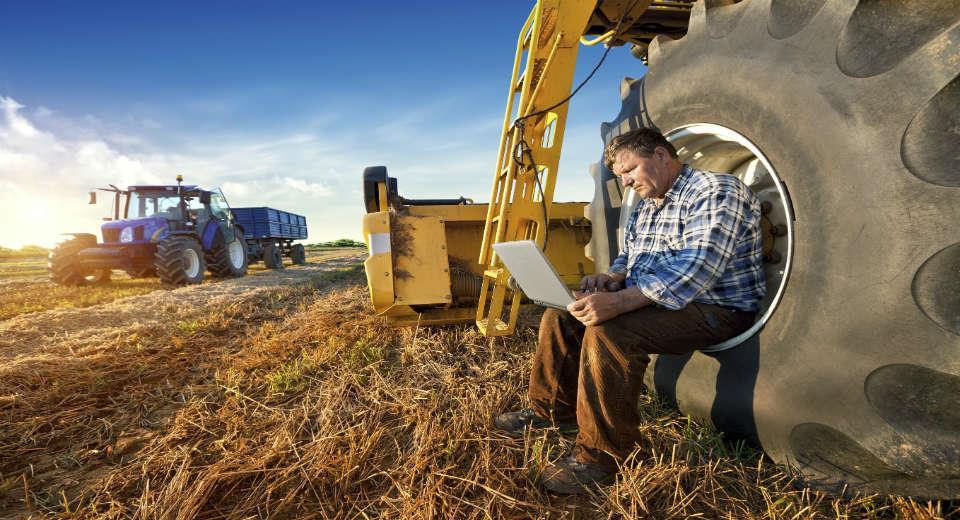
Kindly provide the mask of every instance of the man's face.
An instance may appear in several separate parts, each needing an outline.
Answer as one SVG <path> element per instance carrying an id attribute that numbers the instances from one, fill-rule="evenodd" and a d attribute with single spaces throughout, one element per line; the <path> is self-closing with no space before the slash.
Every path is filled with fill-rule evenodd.
<path id="1" fill-rule="evenodd" d="M 657 147 L 651 157 L 643 157 L 631 150 L 623 149 L 616 154 L 612 170 L 613 174 L 619 177 L 624 188 L 632 189 L 639 197 L 646 198 L 661 199 L 669 190 L 673 181 L 669 166 L 671 157 L 664 147 Z"/>

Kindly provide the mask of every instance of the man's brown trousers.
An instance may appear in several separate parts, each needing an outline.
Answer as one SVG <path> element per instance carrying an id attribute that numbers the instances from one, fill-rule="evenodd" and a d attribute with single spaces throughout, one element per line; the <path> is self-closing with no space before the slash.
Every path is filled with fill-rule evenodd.
<path id="1" fill-rule="evenodd" d="M 622 461 L 633 449 L 639 438 L 638 396 L 643 389 L 643 374 L 650 361 L 649 354 L 685 354 L 726 340 L 744 331 L 754 323 L 755 313 L 736 311 L 712 305 L 693 303 L 677 311 L 652 306 L 618 316 L 599 325 L 586 327 L 564 310 L 547 309 L 542 318 L 538 346 L 530 379 L 529 396 L 532 407 L 541 417 L 552 417 L 556 422 L 576 420 L 579 430 L 576 442 L 578 459 L 612 466 Z"/>

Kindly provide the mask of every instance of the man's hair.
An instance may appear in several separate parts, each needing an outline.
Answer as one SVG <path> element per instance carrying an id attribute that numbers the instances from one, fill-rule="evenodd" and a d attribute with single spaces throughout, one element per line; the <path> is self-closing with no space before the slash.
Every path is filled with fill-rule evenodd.
<path id="1" fill-rule="evenodd" d="M 617 154 L 622 150 L 630 150 L 642 157 L 648 158 L 652 156 L 656 147 L 660 146 L 666 149 L 673 158 L 677 158 L 677 152 L 673 146 L 658 130 L 651 128 L 640 128 L 614 137 L 605 148 L 603 157 L 605 166 L 612 171 Z"/>

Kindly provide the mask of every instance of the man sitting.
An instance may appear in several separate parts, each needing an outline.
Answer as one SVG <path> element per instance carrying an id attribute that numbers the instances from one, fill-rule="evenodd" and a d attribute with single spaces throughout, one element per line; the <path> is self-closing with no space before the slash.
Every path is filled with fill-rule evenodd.
<path id="1" fill-rule="evenodd" d="M 623 185 L 641 197 L 625 228 L 624 250 L 614 261 L 608 272 L 583 278 L 577 300 L 564 311 L 547 309 L 543 316 L 528 391 L 531 408 L 499 415 L 494 424 L 512 434 L 521 434 L 525 427 L 542 428 L 556 424 L 562 430 L 578 427 L 575 450 L 569 457 L 548 467 L 541 477 L 541 485 L 557 493 L 583 493 L 587 484 L 611 482 L 618 468 L 639 440 L 638 400 L 650 354 L 684 354 L 731 338 L 751 327 L 765 290 L 762 262 L 759 199 L 740 181 L 731 175 L 702 172 L 679 162 L 675 148 L 655 129 L 640 129 L 615 137 L 605 149 L 604 162 Z"/>

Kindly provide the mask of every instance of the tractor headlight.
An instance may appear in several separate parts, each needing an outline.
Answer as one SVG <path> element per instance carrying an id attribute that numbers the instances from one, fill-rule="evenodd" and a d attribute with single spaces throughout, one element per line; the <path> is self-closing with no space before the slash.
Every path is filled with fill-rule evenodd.
<path id="1" fill-rule="evenodd" d="M 133 241 L 133 227 L 125 227 L 120 234 L 120 243 L 128 243 Z"/>

